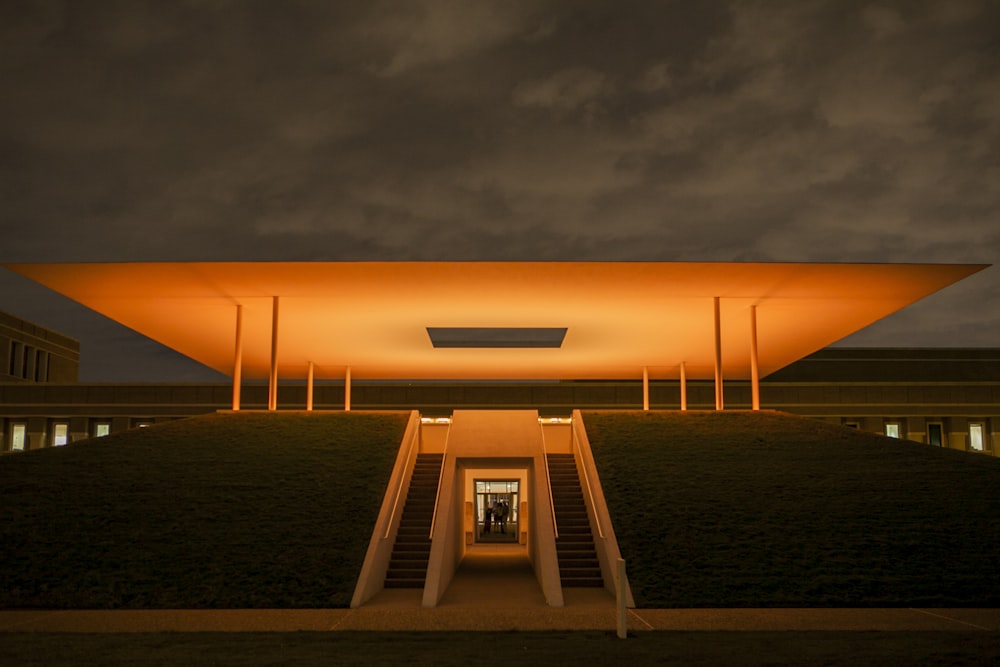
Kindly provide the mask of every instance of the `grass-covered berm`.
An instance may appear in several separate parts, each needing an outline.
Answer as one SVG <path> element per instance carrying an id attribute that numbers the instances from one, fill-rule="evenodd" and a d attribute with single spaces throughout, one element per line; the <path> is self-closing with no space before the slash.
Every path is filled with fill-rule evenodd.
<path id="1" fill-rule="evenodd" d="M 644 607 L 763 607 L 842 606 L 1000 607 L 1000 459 L 881 437 L 809 419 L 769 412 L 585 412 L 583 416 L 637 605 Z"/>
<path id="2" fill-rule="evenodd" d="M 0 457 L 0 608 L 296 608 L 348 606 L 407 420 L 407 413 L 350 413 L 260 413 L 216 414 L 160 424 L 65 446 Z"/>

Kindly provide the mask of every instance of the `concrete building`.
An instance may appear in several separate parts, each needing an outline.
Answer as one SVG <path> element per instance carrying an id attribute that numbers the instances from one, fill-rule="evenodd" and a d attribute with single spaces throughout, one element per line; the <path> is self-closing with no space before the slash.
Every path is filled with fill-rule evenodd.
<path id="1" fill-rule="evenodd" d="M 79 368 L 80 350 L 79 342 L 69 337 L 0 311 L 0 353 L 4 354 L 0 369 L 0 382 L 31 383 L 72 383 L 77 381 Z"/>

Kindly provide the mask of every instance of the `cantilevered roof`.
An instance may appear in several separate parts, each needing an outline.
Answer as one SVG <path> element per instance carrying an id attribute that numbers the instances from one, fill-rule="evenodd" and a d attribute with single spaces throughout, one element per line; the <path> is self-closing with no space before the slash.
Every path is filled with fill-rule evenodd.
<path id="1" fill-rule="evenodd" d="M 273 297 L 279 297 L 277 358 L 280 378 L 304 378 L 312 361 L 317 379 L 342 377 L 349 366 L 355 379 L 615 379 L 640 376 L 646 366 L 653 378 L 677 378 L 683 361 L 688 378 L 712 378 L 715 359 L 715 298 L 719 296 L 723 374 L 727 379 L 750 377 L 751 306 L 755 306 L 761 377 L 982 269 L 984 265 L 762 263 L 475 262 L 282 262 L 278 263 L 167 263 L 11 264 L 5 266 L 226 375 L 233 373 L 237 304 L 243 307 L 243 378 L 268 378 L 270 368 Z M 566 330 L 559 346 L 434 346 L 428 330 L 485 331 L 505 339 L 502 329 Z"/>

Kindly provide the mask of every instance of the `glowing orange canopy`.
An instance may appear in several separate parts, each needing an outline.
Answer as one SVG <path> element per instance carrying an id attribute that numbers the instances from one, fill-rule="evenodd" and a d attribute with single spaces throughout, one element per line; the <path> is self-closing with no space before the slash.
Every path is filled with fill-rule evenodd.
<path id="1" fill-rule="evenodd" d="M 316 378 L 341 378 L 349 366 L 355 379 L 616 379 L 641 376 L 644 366 L 657 378 L 677 377 L 683 361 L 688 378 L 713 378 L 715 365 L 715 298 L 719 296 L 722 370 L 726 378 L 750 377 L 751 306 L 756 306 L 760 375 L 764 376 L 938 290 L 983 269 L 986 265 L 747 263 L 473 262 L 339 262 L 331 263 L 180 263 L 14 264 L 5 266 L 229 376 L 233 371 L 237 305 L 243 305 L 243 377 L 267 378 L 270 372 L 273 297 L 279 297 L 277 361 L 281 378 L 304 378 L 312 361 Z M 566 328 L 561 348 L 434 348 L 427 328 Z"/>

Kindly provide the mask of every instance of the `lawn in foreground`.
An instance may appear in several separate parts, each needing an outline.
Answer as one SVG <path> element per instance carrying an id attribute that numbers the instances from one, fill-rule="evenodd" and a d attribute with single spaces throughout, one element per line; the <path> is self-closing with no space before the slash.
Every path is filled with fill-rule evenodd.
<path id="1" fill-rule="evenodd" d="M 637 605 L 644 607 L 877 607 L 881 606 L 1000 607 L 1000 573 L 994 560 L 1000 551 L 1000 493 L 1000 459 L 881 437 L 804 418 L 765 412 L 584 412 L 584 420 Z"/>
<path id="2" fill-rule="evenodd" d="M 364 632 L 290 633 L 4 634 L 0 646 L 0 663 L 29 667 L 65 664 L 219 665 L 263 665 L 270 664 L 325 665 L 336 664 L 367 665 L 407 664 L 450 666 L 477 664 L 485 660 L 495 664 L 596 665 L 644 664 L 725 665 L 793 664 L 797 665 L 992 664 L 1000 659 L 1000 633 L 984 632 L 641 632 L 621 641 L 611 633 L 592 632 L 404 633 Z"/>
<path id="3" fill-rule="evenodd" d="M 348 606 L 406 423 L 407 413 L 346 413 L 256 413 L 216 414 L 171 422 L 60 447 L 0 457 L 0 563 L 0 608 L 291 608 Z"/>

